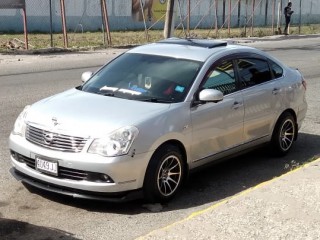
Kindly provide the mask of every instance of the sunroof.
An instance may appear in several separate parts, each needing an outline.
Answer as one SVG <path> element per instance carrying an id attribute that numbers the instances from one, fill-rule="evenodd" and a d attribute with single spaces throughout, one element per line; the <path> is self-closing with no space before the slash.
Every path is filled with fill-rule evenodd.
<path id="1" fill-rule="evenodd" d="M 180 38 L 169 38 L 157 42 L 159 43 L 174 44 L 181 45 L 185 45 L 201 47 L 206 48 L 212 48 L 224 46 L 227 46 L 227 42 L 223 41 L 216 40 L 198 39 L 194 39 L 188 38 L 184 39 Z"/>

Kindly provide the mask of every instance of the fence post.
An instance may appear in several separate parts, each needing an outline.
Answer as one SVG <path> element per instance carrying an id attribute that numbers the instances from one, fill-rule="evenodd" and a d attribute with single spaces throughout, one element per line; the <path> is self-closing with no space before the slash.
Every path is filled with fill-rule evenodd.
<path id="1" fill-rule="evenodd" d="M 299 35 L 301 33 L 301 29 L 302 15 L 302 0 L 300 0 L 300 4 L 299 17 Z"/>
<path id="2" fill-rule="evenodd" d="M 190 26 L 191 12 L 191 0 L 188 0 L 188 4 L 187 9 L 188 13 L 186 14 L 188 14 L 187 21 L 187 32 L 189 37 L 190 35 Z"/>
<path id="3" fill-rule="evenodd" d="M 164 32 L 164 37 L 166 38 L 170 38 L 171 36 L 172 26 L 173 18 L 174 4 L 174 0 L 168 0 L 167 7 L 166 18 Z"/>
<path id="4" fill-rule="evenodd" d="M 111 45 L 111 38 L 109 26 L 108 17 L 107 8 L 105 0 L 101 0 L 101 4 L 103 19 L 103 23 L 105 30 L 107 34 L 107 40 L 109 45 Z"/>
<path id="5" fill-rule="evenodd" d="M 223 13 L 222 18 L 222 22 L 224 27 L 225 21 L 225 12 L 226 8 L 225 10 L 226 5 L 225 7 L 226 3 L 225 1 L 227 0 L 223 0 L 222 4 L 223 4 L 222 8 L 223 6 L 222 15 Z"/>
<path id="6" fill-rule="evenodd" d="M 215 2 L 215 34 L 217 38 L 218 36 L 218 0 L 214 0 Z"/>
<path id="7" fill-rule="evenodd" d="M 280 14 L 281 12 L 281 4 L 279 1 L 278 5 L 277 20 L 277 28 L 278 34 L 281 34 L 280 17 L 281 18 Z"/>
<path id="8" fill-rule="evenodd" d="M 26 13 L 26 9 L 25 5 L 22 9 L 23 15 L 24 31 L 25 43 L 25 47 L 28 51 L 28 35 L 27 31 L 28 33 L 27 26 L 27 22 Z"/>
<path id="9" fill-rule="evenodd" d="M 272 0 L 272 33 L 274 36 L 274 24 L 275 10 L 275 0 Z"/>
<path id="10" fill-rule="evenodd" d="M 247 29 L 248 19 L 247 21 L 248 17 L 248 0 L 246 0 L 246 6 L 245 19 L 244 34 L 246 37 L 247 35 Z"/>
<path id="11" fill-rule="evenodd" d="M 238 3 L 238 16 L 237 23 L 239 29 L 240 27 L 240 22 L 241 18 L 240 20 L 241 16 L 241 0 L 239 0 Z"/>
<path id="12" fill-rule="evenodd" d="M 50 20 L 50 45 L 52 49 L 53 46 L 53 28 L 52 24 L 53 26 L 52 17 L 52 0 L 49 0 L 49 9 L 50 13 L 49 11 L 50 16 L 49 14 Z"/>
<path id="13" fill-rule="evenodd" d="M 252 12 L 251 27 L 251 36 L 253 36 L 254 22 L 254 16 L 255 4 L 255 0 L 252 0 Z"/>
<path id="14" fill-rule="evenodd" d="M 228 35 L 230 38 L 230 32 L 231 18 L 231 0 L 229 0 L 229 4 L 228 19 Z"/>
<path id="15" fill-rule="evenodd" d="M 268 0 L 266 0 L 265 9 L 265 26 L 268 26 L 268 20 L 267 22 L 268 18 L 268 7 L 269 3 L 268 5 Z"/>
<path id="16" fill-rule="evenodd" d="M 64 0 L 60 0 L 61 15 L 62 17 L 62 25 L 64 40 L 64 47 L 67 48 L 68 48 L 68 39 L 67 34 L 66 23 L 65 8 Z"/>

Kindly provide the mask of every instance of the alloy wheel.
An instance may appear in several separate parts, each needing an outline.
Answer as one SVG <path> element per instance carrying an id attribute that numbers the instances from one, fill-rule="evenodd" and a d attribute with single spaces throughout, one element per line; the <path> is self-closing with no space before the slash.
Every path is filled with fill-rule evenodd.
<path id="1" fill-rule="evenodd" d="M 280 131 L 280 145 L 283 151 L 287 151 L 291 146 L 294 140 L 295 130 L 295 126 L 292 120 L 291 119 L 287 119 L 283 124 Z"/>
<path id="2" fill-rule="evenodd" d="M 174 155 L 170 155 L 164 159 L 160 166 L 157 178 L 157 184 L 159 192 L 164 196 L 169 196 L 175 192 L 180 183 L 182 174 L 182 168 L 181 163 L 178 157 Z"/>

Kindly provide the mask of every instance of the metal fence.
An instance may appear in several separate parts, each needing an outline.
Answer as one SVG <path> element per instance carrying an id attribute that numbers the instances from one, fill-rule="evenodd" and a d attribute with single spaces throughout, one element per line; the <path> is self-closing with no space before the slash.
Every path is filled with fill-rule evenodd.
<path id="1" fill-rule="evenodd" d="M 41 33 L 50 36 L 51 46 L 60 45 L 64 37 L 60 34 L 63 30 L 63 16 L 65 15 L 66 26 L 65 30 L 68 35 L 67 40 L 70 46 L 76 46 L 79 39 L 90 45 L 111 45 L 112 37 L 119 31 L 131 31 L 143 30 L 145 34 L 139 34 L 138 38 L 148 41 L 153 41 L 149 36 L 152 30 L 163 30 L 166 11 L 166 0 L 30 0 L 26 0 L 26 8 L 28 28 L 29 33 Z M 220 37 L 222 32 L 231 35 L 231 30 L 236 31 L 242 36 L 252 36 L 261 34 L 262 29 L 268 28 L 266 35 L 279 33 L 283 25 L 283 9 L 289 0 L 175 0 L 174 26 L 178 35 L 189 36 L 197 35 L 196 30 L 204 30 L 208 37 Z M 291 25 L 296 26 L 320 23 L 320 0 L 292 0 L 294 13 Z M 22 14 L 20 9 L 0 9 L 0 32 L 4 33 L 23 32 Z M 96 32 L 95 38 L 90 39 L 88 32 Z M 102 5 L 104 1 L 106 13 L 105 19 Z M 111 30 L 111 35 L 107 35 L 107 30 Z M 61 8 L 63 2 L 66 9 Z M 107 25 L 103 23 L 107 19 Z M 0 33 L 0 42 L 2 37 Z"/>

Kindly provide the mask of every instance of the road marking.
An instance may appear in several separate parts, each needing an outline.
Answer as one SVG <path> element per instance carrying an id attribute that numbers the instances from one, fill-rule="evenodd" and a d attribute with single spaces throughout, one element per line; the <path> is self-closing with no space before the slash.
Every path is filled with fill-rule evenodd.
<path id="1" fill-rule="evenodd" d="M 292 174 L 304 168 L 306 168 L 315 163 L 320 162 L 320 158 L 317 159 L 312 161 L 308 163 L 302 165 L 290 171 L 272 179 L 261 183 L 253 187 L 247 189 L 241 192 L 222 201 L 212 205 L 202 210 L 196 211 L 192 213 L 187 217 L 173 223 L 161 228 L 157 229 L 154 230 L 147 234 L 143 236 L 136 238 L 138 240 L 142 240 L 146 238 L 156 232 L 160 231 L 164 231 L 181 223 L 187 222 L 187 221 L 192 219 L 200 215 L 210 211 L 220 206 L 229 202 L 230 201 L 245 195 L 257 189 L 261 188 L 274 182 L 284 177 Z"/>

